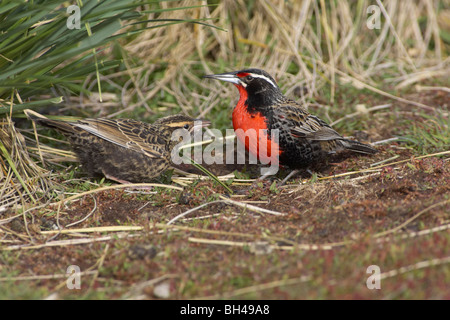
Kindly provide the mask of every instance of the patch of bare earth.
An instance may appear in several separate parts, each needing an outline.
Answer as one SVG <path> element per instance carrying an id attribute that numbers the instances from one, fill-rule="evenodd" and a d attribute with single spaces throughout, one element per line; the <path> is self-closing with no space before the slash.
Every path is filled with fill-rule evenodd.
<path id="1" fill-rule="evenodd" d="M 224 190 L 210 181 L 198 182 L 182 191 L 157 189 L 158 193 L 142 194 L 129 193 L 122 190 L 108 190 L 88 195 L 63 207 L 57 216 L 57 205 L 53 215 L 37 210 L 33 212 L 34 224 L 26 226 L 18 220 L 5 224 L 8 231 L 1 254 L 0 274 L 16 274 L 19 278 L 14 281 L 1 281 L 0 285 L 14 285 L 28 280 L 28 289 L 45 289 L 43 295 L 57 292 L 59 298 L 144 298 L 148 299 L 235 298 L 266 299 L 314 299 L 318 298 L 369 299 L 378 298 L 450 299 L 450 267 L 450 169 L 448 157 L 418 157 L 398 142 L 378 147 L 381 152 L 371 157 L 354 156 L 336 160 L 320 170 L 318 180 L 312 181 L 306 173 L 277 189 L 269 180 L 253 187 L 243 194 L 222 198 Z M 37 275 L 65 275 L 68 265 L 78 265 L 83 273 L 80 290 L 68 290 L 64 278 L 38 280 Z M 391 138 L 399 128 L 394 126 L 396 118 L 374 115 L 380 126 L 372 129 L 379 139 Z M 63 226 L 80 220 L 90 214 L 89 218 L 72 227 L 85 229 L 68 234 L 42 233 L 53 229 L 57 223 Z M 369 289 L 366 282 L 372 274 L 366 270 L 371 265 L 379 266 L 381 273 L 381 289 Z M 30 243 L 32 238 L 36 249 L 4 249 L 13 245 Z M 225 199 L 262 208 L 268 211 L 239 206 Z M 168 221 L 189 210 L 193 211 L 168 226 Z M 248 185 L 232 185 L 234 192 L 249 189 Z M 415 113 L 408 113 L 400 108 L 399 117 L 415 117 Z M 93 228 L 121 226 L 117 232 Z M 370 165 L 397 156 L 395 160 L 372 166 Z M 127 226 L 141 226 L 141 230 L 126 230 Z M 168 286 L 168 291 L 160 290 L 163 284 Z M 214 203 L 199 207 L 209 201 Z M 67 240 L 76 243 L 57 242 Z M 355 174 L 339 176 L 351 172 Z"/>

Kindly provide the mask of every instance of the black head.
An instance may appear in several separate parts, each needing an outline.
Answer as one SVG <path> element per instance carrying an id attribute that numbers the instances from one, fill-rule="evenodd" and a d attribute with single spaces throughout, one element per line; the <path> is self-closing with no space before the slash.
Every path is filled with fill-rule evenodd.
<path id="1" fill-rule="evenodd" d="M 283 95 L 275 80 L 265 71 L 259 69 L 251 68 L 238 71 L 213 75 L 208 75 L 204 77 L 214 79 L 230 82 L 234 84 L 247 95 L 247 105 L 251 108 L 261 108 L 272 105 Z"/>

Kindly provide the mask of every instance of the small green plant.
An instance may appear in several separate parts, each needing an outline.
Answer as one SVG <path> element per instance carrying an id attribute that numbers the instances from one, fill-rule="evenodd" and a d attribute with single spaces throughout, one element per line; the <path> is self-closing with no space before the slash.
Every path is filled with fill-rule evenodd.
<path id="1" fill-rule="evenodd" d="M 271 184 L 270 189 L 270 191 L 273 193 L 278 194 L 282 191 L 278 188 L 277 182 L 275 181 Z"/>
<path id="2" fill-rule="evenodd" d="M 450 150 L 450 116 L 439 111 L 438 116 L 432 116 L 427 114 L 423 114 L 424 121 L 414 123 L 409 131 L 405 135 L 401 137 L 401 140 L 405 141 L 407 145 L 413 149 L 420 155 Z"/>

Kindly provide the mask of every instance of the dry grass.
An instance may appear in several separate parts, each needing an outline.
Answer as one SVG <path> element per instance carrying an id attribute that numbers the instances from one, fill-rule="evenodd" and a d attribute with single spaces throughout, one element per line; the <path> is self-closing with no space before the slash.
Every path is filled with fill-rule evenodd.
<path id="1" fill-rule="evenodd" d="M 30 158 L 23 135 L 15 128 L 14 124 L 8 116 L 0 122 L 0 148 L 2 155 L 1 162 L 0 181 L 2 181 L 2 187 L 0 191 L 0 197 L 2 200 L 0 203 L 0 211 L 4 211 L 10 208 L 18 208 L 28 203 L 37 204 L 40 199 L 45 192 L 53 187 L 50 177 L 50 172 L 39 166 L 35 161 Z"/>
<path id="2" fill-rule="evenodd" d="M 368 1 L 345 2 L 337 6 L 332 2 L 315 0 L 295 1 L 259 1 L 249 4 L 244 1 L 225 0 L 214 6 L 162 13 L 157 18 L 182 19 L 188 17 L 208 19 L 227 31 L 209 28 L 196 24 L 182 24 L 146 30 L 134 40 L 124 43 L 123 48 L 127 70 L 103 77 L 102 81 L 121 90 L 119 94 L 105 92 L 103 104 L 98 102 L 98 94 L 88 98 L 83 95 L 72 101 L 75 107 L 91 108 L 94 115 L 113 117 L 144 107 L 149 116 L 181 109 L 185 113 L 203 116 L 218 106 L 224 97 L 234 96 L 233 88 L 201 80 L 202 75 L 252 66 L 262 67 L 278 79 L 287 95 L 291 95 L 300 87 L 307 88 L 307 93 L 301 99 L 306 102 L 322 93 L 323 88 L 331 86 L 330 103 L 334 102 L 335 92 L 340 83 L 349 83 L 358 89 L 366 88 L 376 93 L 392 98 L 402 98 L 386 92 L 388 85 L 400 89 L 431 78 L 445 75 L 450 72 L 447 54 L 448 45 L 439 38 L 439 29 L 448 28 L 445 17 L 449 10 L 441 10 L 436 14 L 436 2 L 424 0 L 414 2 L 388 1 L 381 9 L 381 29 L 369 30 L 366 25 Z M 166 94 L 174 96 L 177 101 L 155 106 L 150 103 L 153 98 Z M 206 2 L 185 1 L 163 2 L 161 7 L 184 6 Z M 95 90 L 97 79 L 91 78 L 86 80 L 84 87 Z M 403 101 L 412 106 L 429 107 L 414 101 Z M 160 71 L 164 69 L 162 76 L 155 79 L 153 74 Z M 129 78 L 124 84 L 123 77 Z M 156 18 L 156 13 L 148 18 Z"/>
<path id="3" fill-rule="evenodd" d="M 249 13 L 246 1 L 221 1 L 217 6 L 192 10 L 192 16 L 212 19 L 227 32 L 202 27 L 179 25 L 166 29 L 151 29 L 134 41 L 127 44 L 125 49 L 130 55 L 139 59 L 140 65 L 128 71 L 134 74 L 134 81 L 139 81 L 140 92 L 146 92 L 145 101 L 164 91 L 175 94 L 178 104 L 186 113 L 198 112 L 203 116 L 218 104 L 221 98 L 232 96 L 235 88 L 201 82 L 197 75 L 216 73 L 224 69 L 228 71 L 250 66 L 263 67 L 280 80 L 288 96 L 299 86 L 308 88 L 307 98 L 319 95 L 323 87 L 331 84 L 331 104 L 333 102 L 337 79 L 350 82 L 357 88 L 365 87 L 383 95 L 384 85 L 378 81 L 381 75 L 384 81 L 399 88 L 440 75 L 449 74 L 449 62 L 444 53 L 439 36 L 439 25 L 433 1 L 406 2 L 388 1 L 383 11 L 390 17 L 379 31 L 366 28 L 366 13 L 367 1 L 360 1 L 359 13 L 355 13 L 355 6 L 345 2 L 334 8 L 334 2 L 314 1 L 291 2 L 281 1 L 255 1 Z M 166 62 L 168 66 L 162 79 L 156 82 L 149 81 L 151 73 L 156 66 L 155 62 Z M 206 96 L 199 96 L 191 91 L 191 83 L 208 88 Z M 428 19 L 425 28 L 419 26 L 419 17 Z M 177 11 L 175 18 L 182 18 L 186 13 Z M 434 50 L 430 50 L 430 41 L 436 43 Z M 134 105 L 126 105 L 130 109 L 140 105 L 140 101 Z M 185 5 L 192 3 L 186 0 Z"/>

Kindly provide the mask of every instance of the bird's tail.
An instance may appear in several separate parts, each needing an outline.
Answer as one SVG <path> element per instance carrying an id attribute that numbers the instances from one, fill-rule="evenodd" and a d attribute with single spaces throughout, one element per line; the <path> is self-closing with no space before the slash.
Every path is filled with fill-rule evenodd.
<path id="1" fill-rule="evenodd" d="M 342 147 L 348 150 L 355 152 L 366 154 L 374 154 L 378 152 L 376 149 L 366 144 L 356 141 L 347 139 L 344 139 L 340 140 Z"/>
<path id="2" fill-rule="evenodd" d="M 74 129 L 72 125 L 68 122 L 57 120 L 53 120 L 46 117 L 30 109 L 25 109 L 24 112 L 29 119 L 36 123 L 43 125 L 47 127 L 56 129 L 60 131 L 61 133 L 66 134 L 70 134 L 74 132 Z"/>

